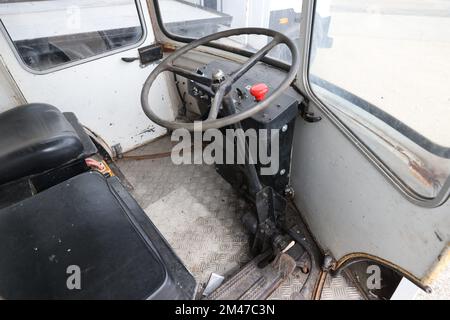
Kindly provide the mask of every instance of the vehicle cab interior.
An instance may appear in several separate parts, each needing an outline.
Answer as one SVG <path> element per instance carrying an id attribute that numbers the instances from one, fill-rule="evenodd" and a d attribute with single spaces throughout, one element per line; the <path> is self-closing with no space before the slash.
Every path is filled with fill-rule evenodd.
<path id="1" fill-rule="evenodd" d="M 1 1 L 0 12 L 0 299 L 87 300 L 374 300 L 407 299 L 440 293 L 440 284 L 450 265 L 450 168 L 449 93 L 450 17 L 439 13 L 450 9 L 450 3 L 442 0 L 411 1 L 289 0 L 94 0 L 28 1 Z"/>

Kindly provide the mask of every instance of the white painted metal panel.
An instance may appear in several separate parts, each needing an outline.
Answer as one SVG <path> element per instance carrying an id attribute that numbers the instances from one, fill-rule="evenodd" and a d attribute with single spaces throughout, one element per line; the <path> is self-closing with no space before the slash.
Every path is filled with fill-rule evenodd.
<path id="1" fill-rule="evenodd" d="M 353 144 L 333 125 L 329 119 L 322 115 L 323 119 L 320 123 L 310 124 L 301 119 L 297 123 L 293 156 L 292 182 L 296 191 L 295 201 L 316 238 L 323 249 L 331 252 L 338 260 L 352 253 L 363 253 L 382 258 L 403 268 L 418 278 L 427 280 L 430 271 L 440 260 L 445 261 L 445 249 L 450 242 L 450 202 L 438 208 L 430 209 L 417 206 L 407 200 Z"/>
<path id="2" fill-rule="evenodd" d="M 10 74 L 9 71 L 3 61 L 3 59 L 0 55 L 0 110 L 7 110 L 19 105 L 23 104 L 26 102 L 19 89 Z"/>

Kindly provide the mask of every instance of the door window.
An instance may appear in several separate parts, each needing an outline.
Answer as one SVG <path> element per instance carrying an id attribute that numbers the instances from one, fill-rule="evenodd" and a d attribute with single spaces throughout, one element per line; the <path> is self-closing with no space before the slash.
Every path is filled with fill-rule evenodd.
<path id="1" fill-rule="evenodd" d="M 425 0 L 421 1 L 397 0 L 382 1 L 376 0 L 317 0 L 310 56 L 310 84 L 317 97 L 334 110 L 337 116 L 354 124 L 351 129 L 386 163 L 412 187 L 421 194 L 430 197 L 435 196 L 448 177 L 450 170 L 450 92 L 449 88 L 450 70 L 450 0 Z"/>
<path id="2" fill-rule="evenodd" d="M 43 71 L 68 64 L 107 54 L 136 44 L 142 40 L 144 35 L 138 4 L 133 0 L 61 0 L 59 1 L 3 1 L 0 5 L 0 15 L 4 30 L 10 38 L 20 58 L 26 66 L 36 71 Z"/>

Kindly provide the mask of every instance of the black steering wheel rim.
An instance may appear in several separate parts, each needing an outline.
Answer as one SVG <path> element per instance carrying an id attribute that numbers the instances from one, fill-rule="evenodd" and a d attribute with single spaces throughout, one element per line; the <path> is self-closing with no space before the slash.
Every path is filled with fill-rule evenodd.
<path id="1" fill-rule="evenodd" d="M 141 103 L 144 112 L 151 121 L 161 126 L 171 130 L 182 129 L 186 129 L 190 131 L 198 131 L 200 127 L 202 132 L 211 129 L 218 129 L 235 124 L 248 118 L 268 108 L 292 83 L 295 79 L 301 63 L 298 50 L 294 42 L 286 36 L 278 32 L 269 29 L 259 28 L 240 28 L 228 30 L 210 35 L 194 41 L 181 48 L 165 59 L 154 69 L 145 82 L 141 94 Z M 209 79 L 180 68 L 173 65 L 173 62 L 188 52 L 198 47 L 220 39 L 240 35 L 264 35 L 273 38 L 271 42 L 256 53 L 248 60 L 244 63 L 240 69 L 218 86 L 208 120 L 191 123 L 172 121 L 162 119 L 152 111 L 150 106 L 149 95 L 152 85 L 158 76 L 163 72 L 170 71 L 198 82 L 207 82 Z M 217 119 L 218 110 L 230 86 L 264 57 L 272 48 L 283 43 L 287 45 L 292 55 L 292 63 L 289 71 L 285 78 L 277 88 L 264 100 L 255 104 L 254 106 L 242 112 L 238 113 L 222 118 Z"/>

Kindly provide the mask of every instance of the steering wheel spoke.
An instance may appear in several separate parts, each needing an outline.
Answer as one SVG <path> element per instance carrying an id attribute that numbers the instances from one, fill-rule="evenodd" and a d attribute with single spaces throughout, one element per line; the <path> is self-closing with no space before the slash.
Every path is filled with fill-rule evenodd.
<path id="1" fill-rule="evenodd" d="M 259 62 L 275 47 L 279 44 L 280 44 L 280 40 L 276 37 L 274 37 L 270 42 L 258 51 L 250 58 L 236 71 L 231 75 L 230 80 L 233 83 L 240 79 L 240 78 L 254 66 Z"/>
<path id="2" fill-rule="evenodd" d="M 213 99 L 211 107 L 209 112 L 208 121 L 217 119 L 223 100 L 224 97 L 227 89 L 225 85 L 222 85 L 216 93 Z"/>

